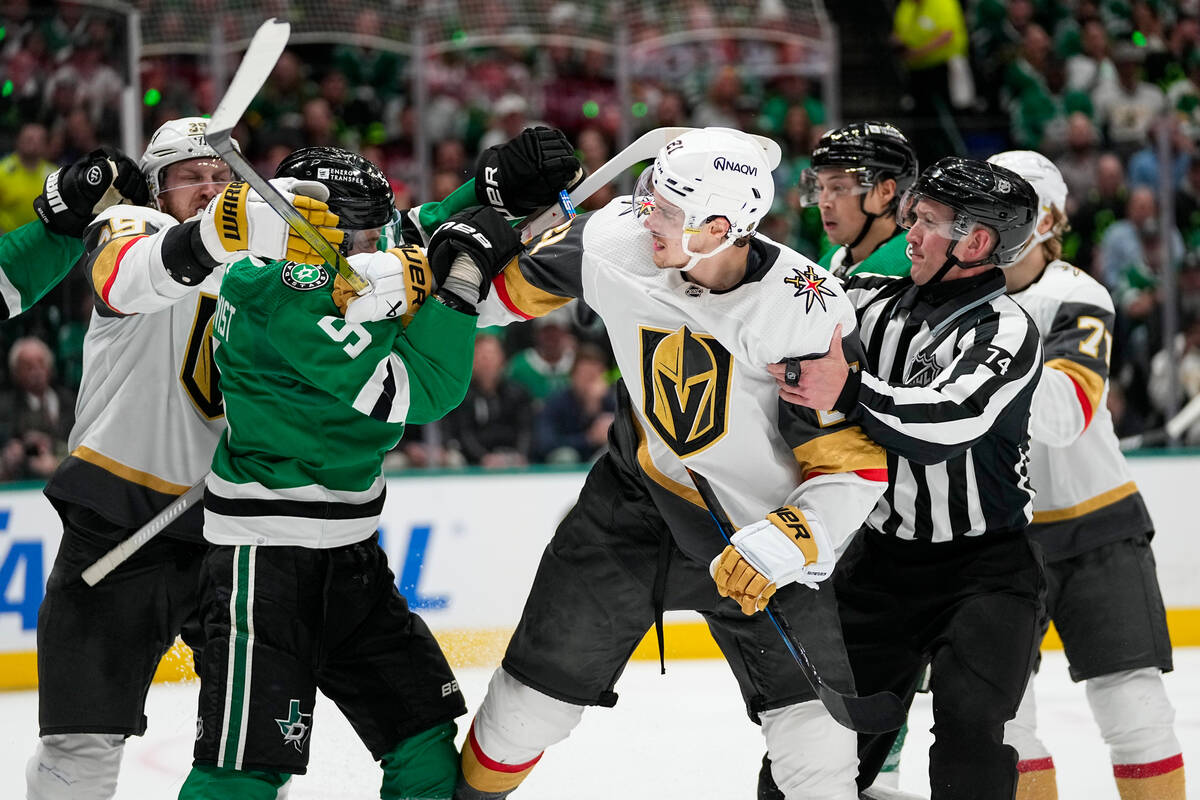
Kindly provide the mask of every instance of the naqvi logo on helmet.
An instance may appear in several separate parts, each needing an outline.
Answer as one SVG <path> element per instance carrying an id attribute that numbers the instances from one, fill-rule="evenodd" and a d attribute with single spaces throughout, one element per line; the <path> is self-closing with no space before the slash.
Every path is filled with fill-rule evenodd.
<path id="1" fill-rule="evenodd" d="M 747 164 L 739 163 L 722 156 L 719 156 L 713 160 L 713 167 L 720 171 L 733 171 L 752 176 L 758 175 L 758 168 Z"/>

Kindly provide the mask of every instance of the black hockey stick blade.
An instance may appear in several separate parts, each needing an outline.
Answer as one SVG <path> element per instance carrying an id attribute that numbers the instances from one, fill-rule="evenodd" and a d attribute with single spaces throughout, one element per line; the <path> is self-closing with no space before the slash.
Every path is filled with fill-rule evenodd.
<path id="1" fill-rule="evenodd" d="M 906 720 L 907 712 L 899 698 L 895 694 L 885 691 L 864 697 L 840 692 L 825 683 L 811 661 L 802 643 L 796 636 L 782 610 L 769 604 L 765 611 L 804 676 L 832 718 L 844 727 L 860 733 L 883 733 L 899 729 Z M 685 467 L 724 540 L 729 544 L 736 530 L 707 479 L 696 471 Z"/>

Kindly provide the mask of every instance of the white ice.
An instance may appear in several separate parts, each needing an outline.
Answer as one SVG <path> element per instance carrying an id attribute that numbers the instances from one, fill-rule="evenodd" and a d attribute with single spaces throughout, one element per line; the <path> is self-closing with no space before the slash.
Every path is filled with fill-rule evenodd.
<path id="1" fill-rule="evenodd" d="M 617 687 L 621 699 L 614 709 L 589 709 L 574 735 L 550 750 L 514 797 L 523 800 L 661 800 L 667 798 L 753 799 L 762 743 L 757 729 L 745 716 L 734 681 L 720 661 L 669 661 L 667 676 L 659 676 L 657 663 L 634 662 Z M 1061 652 L 1048 653 L 1037 681 L 1041 735 L 1056 760 L 1061 800 L 1118 800 L 1107 755 L 1090 716 L 1081 685 L 1071 684 Z M 190 765 L 196 685 L 166 684 L 153 686 L 148 703 L 149 731 L 127 745 L 117 800 L 169 800 L 175 797 Z M 292 780 L 291 800 L 336 800 L 378 797 L 379 771 L 336 708 L 321 699 L 315 715 L 309 773 Z M 36 693 L 0 691 L 0 799 L 23 798 L 23 773 L 36 733 Z M 1167 689 L 1177 710 L 1176 730 L 1183 744 L 1190 796 L 1200 798 L 1200 649 L 1182 649 L 1175 652 L 1176 672 L 1166 675 Z M 926 774 L 931 718 L 929 696 L 919 695 L 910 718 L 910 735 L 904 751 L 901 789 L 928 793 Z M 481 701 L 490 669 L 459 669 L 457 673 L 472 710 Z M 460 740 L 467 725 L 461 720 Z"/>

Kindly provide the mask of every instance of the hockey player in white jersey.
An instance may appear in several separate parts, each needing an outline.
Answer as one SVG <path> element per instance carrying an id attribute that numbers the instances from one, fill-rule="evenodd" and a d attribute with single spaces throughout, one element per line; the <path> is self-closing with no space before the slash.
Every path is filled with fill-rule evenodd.
<path id="1" fill-rule="evenodd" d="M 835 326 L 854 331 L 854 312 L 832 275 L 798 254 L 757 234 L 757 225 L 770 207 L 778 147 L 735 130 L 710 128 L 688 131 L 664 147 L 634 193 L 544 234 L 499 276 L 481 312 L 480 325 L 527 320 L 581 297 L 604 320 L 623 379 L 607 452 L 592 468 L 576 505 L 559 526 L 543 556 L 522 617 L 463 746 L 459 800 L 504 798 L 520 784 L 548 746 L 568 736 L 587 706 L 615 704 L 615 685 L 633 649 L 652 626 L 660 632 L 663 610 L 689 609 L 701 612 L 738 681 L 749 715 L 762 729 L 786 798 L 855 799 L 855 736 L 826 713 L 761 610 L 769 600 L 785 611 L 825 681 L 843 692 L 852 688 L 831 590 L 814 591 L 832 572 L 838 549 L 869 512 L 886 482 L 885 454 L 854 425 L 781 403 L 765 366 L 786 357 L 827 351 Z M 726 548 L 684 467 L 706 476 L 740 530 Z M 788 519 L 812 535 L 798 540 L 785 531 Z"/>
<path id="2" fill-rule="evenodd" d="M 195 648 L 196 579 L 203 548 L 200 508 L 186 513 L 94 588 L 84 585 L 80 572 L 208 473 L 217 437 L 224 427 L 222 401 L 212 360 L 211 323 L 223 266 L 249 249 L 297 260 L 315 260 L 315 252 L 289 234 L 280 217 L 241 184 L 228 185 L 233 174 L 204 141 L 206 118 L 186 118 L 165 123 L 152 138 L 140 162 L 155 207 L 117 205 L 100 214 L 85 233 L 86 260 L 95 295 L 95 309 L 84 344 L 84 370 L 69 454 L 49 481 L 45 492 L 63 520 L 63 535 L 39 614 L 38 645 L 40 743 L 26 770 L 29 800 L 98 800 L 114 794 L 124 740 L 145 731 L 144 701 L 158 662 L 180 633 Z M 324 186 L 291 182 L 280 184 L 302 213 L 318 226 L 337 224 L 323 202 L 300 194 L 322 195 Z M 329 238 L 337 240 L 343 232 L 322 227 Z"/>
<path id="3" fill-rule="evenodd" d="M 1152 521 L 1120 451 L 1107 404 L 1114 309 L 1109 292 L 1086 273 L 1061 260 L 1067 189 L 1057 168 L 1039 152 L 1010 150 L 988 159 L 1019 174 L 1032 184 L 1039 197 L 1039 222 L 1018 260 L 1004 272 L 1008 292 L 1036 322 L 1045 348 L 1042 376 L 1033 398 L 1030 422 L 1030 480 L 1036 492 L 1029 534 L 1045 552 L 1048 588 L 1047 607 L 1066 649 L 1072 680 L 1085 681 L 1087 700 L 1109 750 L 1121 800 L 1181 800 L 1185 796 L 1182 752 L 1173 730 L 1174 711 L 1166 695 L 1160 673 L 1172 669 L 1172 654 L 1150 541 L 1154 533 Z M 1053 800 L 1057 795 L 1053 757 L 1036 735 L 1035 697 L 1031 680 L 1015 718 L 1006 725 L 1005 740 L 1019 752 L 1017 800 Z"/>

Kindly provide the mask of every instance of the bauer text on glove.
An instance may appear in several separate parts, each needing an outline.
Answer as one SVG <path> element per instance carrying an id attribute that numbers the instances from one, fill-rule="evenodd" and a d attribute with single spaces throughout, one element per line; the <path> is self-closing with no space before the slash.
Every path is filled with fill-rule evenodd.
<path id="1" fill-rule="evenodd" d="M 539 209 L 557 203 L 560 190 L 571 188 L 582 179 L 582 168 L 571 144 L 564 134 L 556 129 L 541 126 L 527 129 L 508 141 L 487 149 L 480 156 L 475 175 L 475 193 L 480 203 L 489 205 L 508 220 L 528 215 Z"/>
<path id="2" fill-rule="evenodd" d="M 793 506 L 784 506 L 769 513 L 764 519 L 743 527 L 731 539 L 732 546 L 741 560 L 768 583 L 776 587 L 799 581 L 813 588 L 831 575 L 836 559 L 833 545 L 821 526 L 811 524 L 800 509 Z M 736 560 L 728 554 L 728 548 L 717 561 L 726 560 L 731 562 L 723 571 L 718 569 L 714 574 L 720 588 L 746 606 L 735 592 L 742 594 L 749 592 L 753 578 L 737 575 Z M 741 584 L 731 583 L 721 587 L 722 574 L 729 574 L 729 580 L 737 578 Z"/>

